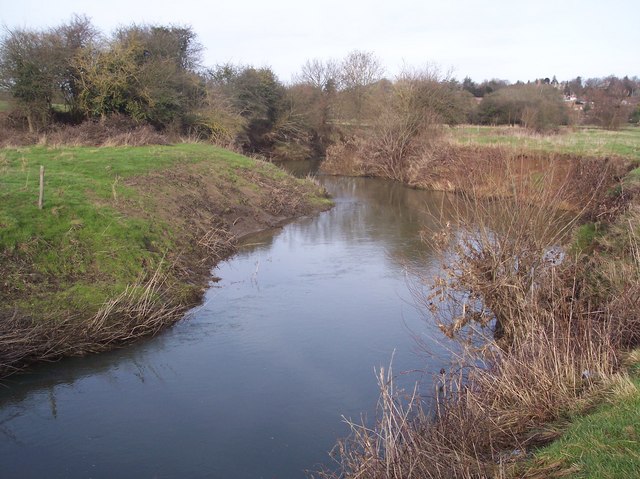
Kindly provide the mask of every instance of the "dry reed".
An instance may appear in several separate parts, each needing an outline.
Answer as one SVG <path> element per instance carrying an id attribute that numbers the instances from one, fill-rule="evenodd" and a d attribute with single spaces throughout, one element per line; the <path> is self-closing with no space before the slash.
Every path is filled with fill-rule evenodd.
<path id="1" fill-rule="evenodd" d="M 220 227 L 211 227 L 203 234 L 197 242 L 198 246 L 206 250 L 216 261 L 235 251 L 235 238 L 231 235 L 227 229 Z M 210 261 L 210 258 L 203 258 L 203 261 Z"/>
<path id="2" fill-rule="evenodd" d="M 137 339 L 155 334 L 182 317 L 186 311 L 184 305 L 175 303 L 171 298 L 164 274 L 158 269 L 147 279 L 126 287 L 119 295 L 101 305 L 94 315 L 86 319 L 70 316 L 57 321 L 43 319 L 39 320 L 19 315 L 18 312 L 0 321 L 0 376 L 5 376 L 16 372 L 37 361 L 52 361 L 67 356 L 78 356 L 103 351 L 132 342 Z"/>
<path id="3" fill-rule="evenodd" d="M 349 422 L 352 434 L 336 446 L 337 470 L 317 473 L 322 478 L 474 478 L 521 477 L 521 460 L 527 458 L 531 448 L 557 438 L 569 418 L 588 410 L 614 390 L 627 391 L 629 382 L 619 373 L 621 349 L 638 342 L 640 309 L 636 293 L 640 280 L 637 233 L 639 221 L 632 208 L 618 218 L 619 237 L 626 237 L 626 260 L 610 264 L 611 271 L 594 279 L 594 268 L 606 270 L 611 258 L 591 260 L 570 247 L 573 229 L 584 213 L 602 198 L 598 188 L 591 191 L 591 198 L 580 212 L 568 214 L 563 206 L 565 187 L 543 175 L 532 185 L 513 174 L 511 185 L 513 192 L 509 200 L 489 200 L 470 189 L 458 208 L 457 221 L 447 224 L 430 242 L 440 251 L 444 264 L 441 278 L 421 278 L 414 292 L 419 303 L 430 310 L 443 333 L 460 341 L 462 352 L 455 358 L 457 368 L 440 383 L 441 391 L 435 401 L 420 402 L 416 392 L 405 401 L 394 391 L 392 377 L 380 374 L 381 404 L 375 424 Z M 558 476 L 569 472 L 565 466 L 555 465 L 545 472 Z M 491 179 L 480 180 L 486 185 Z"/>

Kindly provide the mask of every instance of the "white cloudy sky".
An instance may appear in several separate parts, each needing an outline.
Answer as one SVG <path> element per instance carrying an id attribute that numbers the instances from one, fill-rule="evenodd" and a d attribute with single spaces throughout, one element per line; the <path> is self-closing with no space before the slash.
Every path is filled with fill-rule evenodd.
<path id="1" fill-rule="evenodd" d="M 158 0 L 154 1 L 122 0 L 0 0 L 0 24 L 9 28 L 23 27 L 40 28 L 57 25 L 71 18 L 74 13 L 87 15 L 102 32 L 108 33 L 118 26 L 134 23 L 187 25 L 193 28 L 205 48 L 204 65 L 212 65 L 228 62 L 271 66 L 283 81 L 288 81 L 309 58 L 339 59 L 355 49 L 375 52 L 387 69 L 390 77 L 406 64 L 414 67 L 435 64 L 459 79 L 468 75 L 477 81 L 494 78 L 513 81 L 555 76 L 560 80 L 581 76 L 640 75 L 640 0 L 531 0 L 527 1 L 411 0 L 321 0 L 314 2 L 299 0 Z"/>

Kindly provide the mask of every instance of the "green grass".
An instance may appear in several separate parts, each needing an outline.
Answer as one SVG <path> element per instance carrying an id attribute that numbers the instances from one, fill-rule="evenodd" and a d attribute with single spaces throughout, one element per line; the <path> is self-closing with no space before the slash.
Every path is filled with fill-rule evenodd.
<path id="1" fill-rule="evenodd" d="M 617 156 L 640 161 L 640 127 L 627 127 L 617 131 L 610 131 L 597 128 L 580 127 L 576 128 L 564 128 L 559 134 L 541 135 L 531 133 L 522 128 L 514 127 L 468 126 L 453 127 L 450 131 L 450 141 L 459 144 L 469 144 L 492 145 L 559 153 L 568 153 L 583 156 Z"/>
<path id="2" fill-rule="evenodd" d="M 576 229 L 575 237 L 573 245 L 573 249 L 577 252 L 586 252 L 591 250 L 597 237 L 601 236 L 603 232 L 599 230 L 598 225 L 592 222 L 588 222 L 580 226 Z"/>
<path id="3" fill-rule="evenodd" d="M 561 464 L 563 469 L 575 471 L 570 475 L 565 477 L 587 479 L 640 477 L 640 369 L 637 364 L 630 371 L 636 389 L 616 396 L 610 403 L 604 404 L 588 415 L 575 419 L 561 438 L 550 445 L 536 452 L 534 461 L 544 464 Z"/>
<path id="4" fill-rule="evenodd" d="M 627 182 L 631 184 L 631 183 L 635 184 L 640 183 L 640 168 L 635 168 L 635 169 L 629 172 L 626 177 Z"/>
<path id="5" fill-rule="evenodd" d="M 69 111 L 69 106 L 63 103 L 53 103 L 51 106 L 51 108 L 55 111 L 64 113 Z"/>
<path id="6" fill-rule="evenodd" d="M 183 144 L 175 146 L 93 148 L 52 148 L 36 147 L 0 150 L 0 261 L 4 275 L 0 280 L 0 302 L 12 303 L 33 313 L 55 316 L 63 311 L 95 308 L 134 281 L 146 270 L 158 265 L 163 255 L 174 248 L 176 232 L 172 226 L 140 215 L 123 213 L 117 208 L 118 202 L 132 200 L 130 204 L 145 204 L 138 198 L 139 193 L 125 185 L 126 178 L 181 164 L 208 162 L 214 173 L 241 175 L 242 170 L 254 168 L 255 162 L 248 158 L 212 146 L 193 144 Z M 45 167 L 44 209 L 37 207 L 40 165 Z"/>
<path id="7" fill-rule="evenodd" d="M 5 112 L 9 111 L 10 107 L 10 105 L 9 101 L 1 99 L 0 100 L 0 112 Z"/>

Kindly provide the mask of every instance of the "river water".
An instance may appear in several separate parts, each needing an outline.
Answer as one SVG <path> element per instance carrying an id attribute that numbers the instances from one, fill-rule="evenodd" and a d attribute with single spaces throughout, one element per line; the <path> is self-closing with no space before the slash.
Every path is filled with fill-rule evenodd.
<path id="1" fill-rule="evenodd" d="M 330 451 L 336 440 L 349 432 L 341 417 L 373 419 L 378 393 L 374 368 L 387 367 L 391 360 L 400 385 L 408 389 L 418 380 L 427 393 L 434 373 L 449 363 L 447 347 L 424 311 L 416 307 L 409 288 L 413 279 L 404 266 L 411 264 L 428 276 L 439 267 L 428 248 L 419 240 L 420 228 L 438 229 L 431 216 L 440 212 L 445 198 L 439 193 L 411 190 L 398 184 L 374 179 L 318 177 L 335 199 L 335 208 L 312 218 L 303 218 L 277 230 L 250 238 L 234 257 L 218 265 L 212 273 L 221 280 L 211 284 L 203 304 L 192 311 L 186 319 L 159 336 L 114 352 L 34 367 L 28 374 L 11 377 L 0 385 L 0 478 L 299 478 L 322 465 L 331 467 Z"/>

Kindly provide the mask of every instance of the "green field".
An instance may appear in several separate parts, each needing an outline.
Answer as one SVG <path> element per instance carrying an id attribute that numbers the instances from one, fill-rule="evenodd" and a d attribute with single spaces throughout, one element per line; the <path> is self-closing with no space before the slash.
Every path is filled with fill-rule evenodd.
<path id="1" fill-rule="evenodd" d="M 504 146 L 520 149 L 572 154 L 589 157 L 617 156 L 640 161 L 640 127 L 629 127 L 616 131 L 612 131 L 589 127 L 565 128 L 556 134 L 542 135 L 529 132 L 523 128 L 503 126 L 498 127 L 465 125 L 452 128 L 447 131 L 448 138 L 452 143 L 465 145 L 472 144 Z"/>

